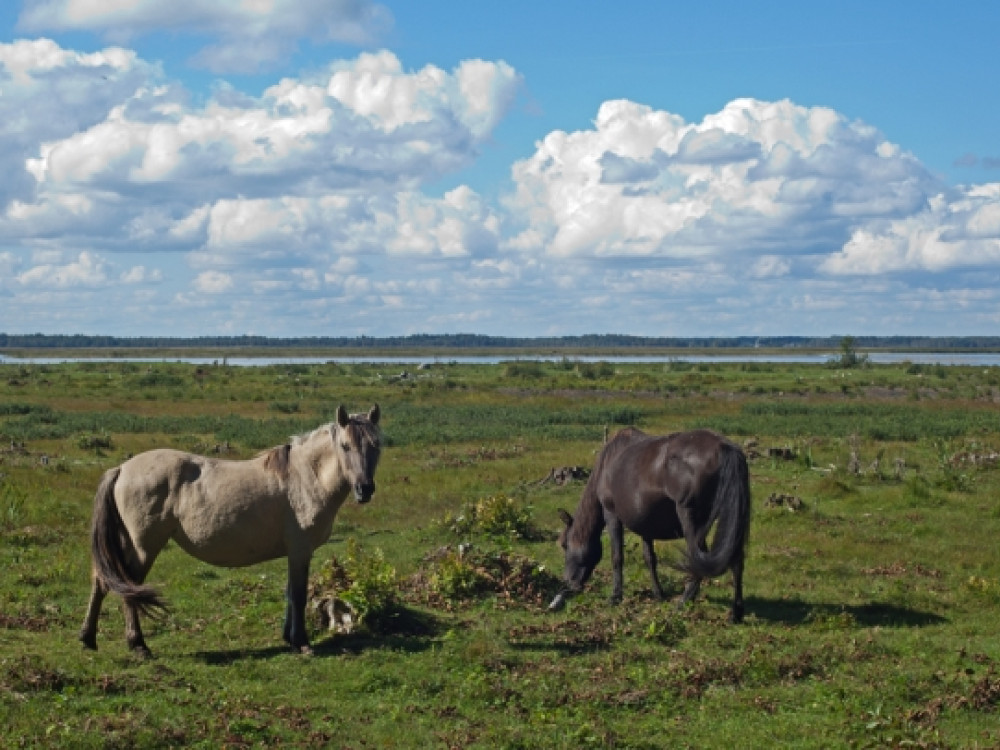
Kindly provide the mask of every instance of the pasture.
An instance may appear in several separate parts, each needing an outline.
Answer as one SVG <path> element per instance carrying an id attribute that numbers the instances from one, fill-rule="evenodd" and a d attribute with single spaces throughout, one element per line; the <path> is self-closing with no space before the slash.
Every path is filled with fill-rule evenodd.
<path id="1" fill-rule="evenodd" d="M 7 747 L 657 748 L 662 747 L 997 747 L 1000 737 L 1000 368 L 735 364 L 584 364 L 566 360 L 482 365 L 444 364 L 400 374 L 399 366 L 337 364 L 251 368 L 115 362 L 0 367 L 0 744 Z M 244 459 L 334 418 L 338 404 L 359 412 L 379 403 L 384 442 L 375 498 L 366 505 L 344 504 L 329 541 L 313 556 L 313 591 L 348 585 L 362 622 L 349 633 L 325 632 L 311 609 L 313 657 L 294 653 L 282 640 L 284 560 L 238 569 L 209 568 L 170 544 L 149 576 L 172 607 L 166 620 L 143 624 L 154 659 L 141 659 L 126 648 L 119 598 L 105 601 L 96 652 L 84 650 L 77 639 L 89 592 L 89 525 L 94 492 L 103 471 L 144 450 L 159 447 Z M 652 433 L 711 427 L 744 446 L 749 458 L 753 509 L 745 575 L 745 623 L 728 625 L 729 577 L 705 583 L 696 602 L 682 611 L 653 599 L 637 536 L 626 535 L 624 602 L 612 609 L 609 546 L 589 586 L 557 614 L 546 611 L 562 572 L 558 508 L 574 509 L 584 484 L 551 481 L 552 469 L 590 466 L 606 435 L 628 424 Z M 682 543 L 656 543 L 668 596 L 679 597 L 684 580 L 668 567 Z"/>

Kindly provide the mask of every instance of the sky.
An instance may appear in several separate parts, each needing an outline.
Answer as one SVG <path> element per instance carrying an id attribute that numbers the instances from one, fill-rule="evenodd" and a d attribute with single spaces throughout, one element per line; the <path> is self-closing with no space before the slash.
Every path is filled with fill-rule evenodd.
<path id="1" fill-rule="evenodd" d="M 663 2 L 381 2 L 354 0 L 4 0 L 0 16 L 0 332 L 134 336 L 396 336 L 450 333 L 527 337 L 606 333 L 656 336 L 1000 335 L 1000 43 L 1000 4 L 987 0 L 916 4 L 900 0 Z"/>

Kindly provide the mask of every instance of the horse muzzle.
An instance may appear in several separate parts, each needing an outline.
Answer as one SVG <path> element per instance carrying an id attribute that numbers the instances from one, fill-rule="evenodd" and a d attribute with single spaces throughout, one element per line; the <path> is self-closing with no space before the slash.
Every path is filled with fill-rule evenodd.
<path id="1" fill-rule="evenodd" d="M 575 593 L 572 589 L 566 588 L 557 593 L 557 594 L 547 608 L 551 612 L 556 612 L 563 609 L 568 599 Z"/>
<path id="2" fill-rule="evenodd" d="M 375 492 L 375 483 L 369 483 L 359 482 L 354 485 L 354 493 L 355 499 L 358 504 L 366 504 L 371 500 Z"/>

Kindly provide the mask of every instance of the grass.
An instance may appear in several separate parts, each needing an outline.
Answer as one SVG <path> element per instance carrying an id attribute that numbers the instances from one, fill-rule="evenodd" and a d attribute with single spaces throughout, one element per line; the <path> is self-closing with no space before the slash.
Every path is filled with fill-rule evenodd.
<path id="1" fill-rule="evenodd" d="M 695 746 L 992 747 L 1000 743 L 1000 644 L 995 633 L 1000 601 L 1000 433 L 998 368 L 733 364 L 628 364 L 580 366 L 566 362 L 437 366 L 400 378 L 398 366 L 320 365 L 243 368 L 119 362 L 0 367 L 0 722 L 11 747 L 256 747 L 261 746 L 554 748 Z M 331 539 L 313 558 L 317 577 L 329 563 L 362 555 L 390 567 L 397 592 L 392 617 L 343 635 L 314 630 L 315 657 L 292 654 L 280 642 L 284 561 L 236 570 L 209 568 L 170 546 L 150 574 L 173 605 L 167 620 L 145 626 L 156 659 L 138 660 L 125 649 L 121 612 L 110 599 L 102 614 L 98 653 L 81 650 L 76 639 L 88 592 L 88 530 L 91 500 L 101 473 L 130 454 L 162 445 L 244 458 L 331 418 L 339 402 L 358 412 L 380 402 L 387 443 L 372 504 L 344 506 Z M 708 425 L 746 444 L 751 460 L 754 513 L 746 577 L 747 617 L 744 626 L 727 626 L 729 577 L 707 584 L 695 605 L 681 612 L 652 599 L 638 538 L 627 536 L 625 603 L 611 609 L 609 561 L 604 559 L 587 591 L 556 615 L 545 610 L 561 569 L 556 508 L 574 508 L 582 486 L 541 482 L 554 466 L 590 466 L 604 434 L 629 423 L 655 433 Z M 683 582 L 665 568 L 668 591 L 678 596 Z M 659 543 L 661 560 L 678 554 L 677 544 Z"/>

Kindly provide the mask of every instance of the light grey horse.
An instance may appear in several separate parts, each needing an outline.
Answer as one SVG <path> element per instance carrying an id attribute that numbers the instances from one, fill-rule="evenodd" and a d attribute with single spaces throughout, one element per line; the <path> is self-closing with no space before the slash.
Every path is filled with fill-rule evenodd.
<path id="1" fill-rule="evenodd" d="M 310 653 L 304 614 L 311 554 L 329 538 L 337 512 L 352 490 L 358 503 L 367 503 L 375 492 L 374 476 L 380 453 L 379 408 L 376 404 L 367 414 L 349 415 L 341 405 L 334 421 L 246 461 L 221 460 L 168 449 L 148 450 L 105 472 L 96 492 L 91 535 L 93 566 L 92 593 L 79 638 L 87 648 L 96 649 L 97 624 L 103 600 L 110 591 L 123 596 L 127 646 L 143 655 L 150 655 L 140 628 L 139 614 L 160 615 L 167 607 L 157 590 L 143 583 L 158 554 L 171 539 L 198 560 L 217 566 L 238 567 L 288 557 L 287 606 L 282 636 L 294 649 Z"/>

